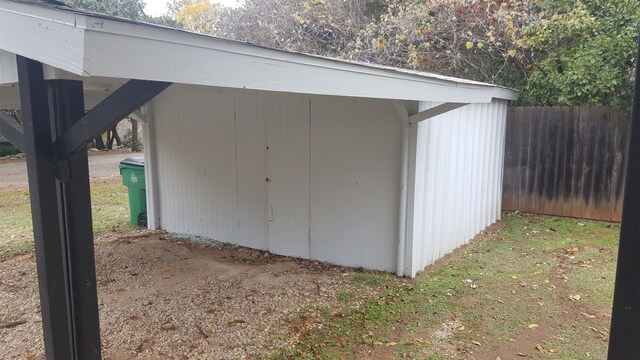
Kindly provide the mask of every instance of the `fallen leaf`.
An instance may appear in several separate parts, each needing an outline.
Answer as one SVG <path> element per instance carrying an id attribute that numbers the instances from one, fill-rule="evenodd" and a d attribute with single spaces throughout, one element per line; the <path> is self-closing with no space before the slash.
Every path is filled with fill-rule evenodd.
<path id="1" fill-rule="evenodd" d="M 482 346 L 480 342 L 474 340 L 473 342 L 472 340 L 472 344 L 479 346 Z"/>
<path id="2" fill-rule="evenodd" d="M 524 353 L 519 352 L 518 351 L 517 355 L 522 357 L 526 357 L 529 355 Z"/>
<path id="3" fill-rule="evenodd" d="M 536 328 L 540 326 L 539 325 L 534 323 L 532 324 L 531 324 L 527 327 L 530 329 Z"/>
<path id="4" fill-rule="evenodd" d="M 548 351 L 551 353 L 559 353 L 559 350 L 556 348 L 550 348 Z"/>
<path id="5" fill-rule="evenodd" d="M 511 275 L 511 279 L 518 279 L 518 276 L 514 275 Z"/>
<path id="6" fill-rule="evenodd" d="M 465 330 L 465 326 L 459 326 L 461 327 L 457 328 L 458 331 L 462 331 Z"/>
<path id="7" fill-rule="evenodd" d="M 518 52 L 514 49 L 511 49 L 507 51 L 508 56 L 513 57 L 515 57 L 517 53 Z"/>
<path id="8" fill-rule="evenodd" d="M 579 266 L 587 268 L 591 268 L 593 266 L 589 264 L 582 264 Z"/>
<path id="9" fill-rule="evenodd" d="M 582 315 L 586 317 L 592 319 L 597 317 L 595 315 L 591 315 L 587 313 L 583 312 L 581 312 L 581 316 Z"/>
<path id="10" fill-rule="evenodd" d="M 569 299 L 573 301 L 577 301 L 581 300 L 581 296 L 578 294 L 574 295 L 571 295 L 570 294 Z"/>
<path id="11" fill-rule="evenodd" d="M 467 42 L 466 43 L 466 48 L 469 49 L 473 48 L 474 44 L 473 42 L 469 41 Z"/>
<path id="12" fill-rule="evenodd" d="M 373 342 L 373 345 L 376 346 L 382 346 L 383 344 L 383 343 L 379 341 L 377 341 Z"/>
<path id="13" fill-rule="evenodd" d="M 390 343 L 386 343 L 385 346 L 394 346 L 398 344 L 395 342 L 388 342 Z"/>
<path id="14" fill-rule="evenodd" d="M 535 346 L 536 350 L 541 351 L 539 352 L 544 352 L 544 348 L 540 345 L 539 344 Z"/>

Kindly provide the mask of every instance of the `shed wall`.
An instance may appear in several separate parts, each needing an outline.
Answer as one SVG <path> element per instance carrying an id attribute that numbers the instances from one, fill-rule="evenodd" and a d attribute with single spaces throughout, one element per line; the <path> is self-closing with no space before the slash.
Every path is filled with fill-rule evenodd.
<path id="1" fill-rule="evenodd" d="M 507 101 L 494 100 L 489 104 L 471 104 L 419 123 L 414 137 L 415 145 L 415 184 L 413 196 L 413 217 L 409 221 L 412 225 L 408 257 L 406 274 L 412 276 L 452 250 L 466 243 L 485 228 L 500 218 L 501 204 L 502 170 L 505 137 Z M 421 111 L 437 105 L 436 103 L 420 102 Z"/>
<path id="2" fill-rule="evenodd" d="M 156 154 L 159 226 L 169 232 L 191 235 L 278 253 L 350 266 L 391 271 L 395 266 L 400 173 L 401 123 L 390 101 L 231 90 L 206 87 L 174 85 L 159 96 L 152 104 Z"/>

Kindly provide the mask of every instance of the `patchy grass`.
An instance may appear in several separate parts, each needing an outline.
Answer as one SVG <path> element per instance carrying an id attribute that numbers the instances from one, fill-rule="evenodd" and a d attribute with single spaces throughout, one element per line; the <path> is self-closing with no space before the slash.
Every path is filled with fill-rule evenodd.
<path id="1" fill-rule="evenodd" d="M 9 187 L 0 189 L 0 255 L 10 253 L 29 251 L 33 249 L 33 240 L 30 203 L 29 202 L 29 193 L 27 188 Z M 91 185 L 94 233 L 98 236 L 108 231 L 116 231 L 121 228 L 131 228 L 128 222 L 128 200 L 126 187 L 122 186 L 119 178 L 114 179 L 92 180 Z"/>
<path id="2" fill-rule="evenodd" d="M 517 214 L 506 214 L 502 221 L 466 246 L 437 262 L 414 280 L 398 279 L 388 275 L 370 272 L 358 272 L 346 278 L 337 303 L 332 308 L 308 309 L 288 324 L 290 339 L 296 339 L 293 346 L 269 354 L 270 359 L 343 359 L 361 358 L 392 359 L 396 358 L 445 359 L 545 358 L 561 359 L 606 358 L 606 353 L 619 229 L 616 225 L 581 220 Z"/>

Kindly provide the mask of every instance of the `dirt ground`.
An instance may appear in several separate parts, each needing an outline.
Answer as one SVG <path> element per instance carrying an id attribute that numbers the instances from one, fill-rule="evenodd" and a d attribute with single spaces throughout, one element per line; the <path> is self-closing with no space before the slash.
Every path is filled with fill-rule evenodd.
<path id="1" fill-rule="evenodd" d="M 193 359 L 250 359 L 287 345 L 286 327 L 280 326 L 283 321 L 309 305 L 319 306 L 335 302 L 339 284 L 345 276 L 344 269 L 307 261 L 301 261 L 226 245 L 207 246 L 174 238 L 165 234 L 133 231 L 127 235 L 108 235 L 96 241 L 97 274 L 103 354 L 104 359 L 158 358 Z M 1 357 L 9 359 L 29 359 L 43 357 L 43 347 L 34 253 L 27 253 L 0 258 L 0 323 L 17 322 L 22 324 L 0 330 Z"/>
<path id="2" fill-rule="evenodd" d="M 143 153 L 134 153 L 124 150 L 104 151 L 89 151 L 89 157 L 90 177 L 93 179 L 111 178 L 120 176 L 118 166 L 120 161 L 128 157 L 143 156 Z M 28 186 L 26 166 L 26 158 L 18 158 L 0 159 L 0 187 L 17 186 Z"/>
<path id="3" fill-rule="evenodd" d="M 103 359 L 142 359 L 252 359 L 288 345 L 293 342 L 282 323 L 307 307 L 335 303 L 340 282 L 348 278 L 347 269 L 306 261 L 302 261 L 222 244 L 199 244 L 159 232 L 119 229 L 96 238 L 96 263 Z M 38 359 L 43 357 L 42 328 L 34 252 L 0 255 L 0 359 Z M 119 177 L 118 164 L 124 158 L 143 154 L 120 151 L 90 152 L 89 161 L 91 179 L 102 179 Z M 0 159 L 0 187 L 27 187 L 26 160 L 20 159 Z"/>

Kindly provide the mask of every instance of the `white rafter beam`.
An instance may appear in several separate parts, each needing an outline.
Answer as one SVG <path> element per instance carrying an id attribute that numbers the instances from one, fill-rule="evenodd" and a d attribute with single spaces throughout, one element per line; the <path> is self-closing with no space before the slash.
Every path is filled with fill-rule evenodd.
<path id="1" fill-rule="evenodd" d="M 444 103 L 412 115 L 410 115 L 408 119 L 410 123 L 417 123 L 425 120 L 442 114 L 459 108 L 469 104 L 470 103 L 459 103 L 447 102 L 449 103 Z"/>

